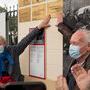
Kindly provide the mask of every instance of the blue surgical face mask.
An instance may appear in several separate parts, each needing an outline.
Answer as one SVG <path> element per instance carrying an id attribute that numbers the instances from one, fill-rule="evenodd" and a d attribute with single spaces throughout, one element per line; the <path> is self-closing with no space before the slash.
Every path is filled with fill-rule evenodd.
<path id="1" fill-rule="evenodd" d="M 77 45 L 75 45 L 71 44 L 69 48 L 69 54 L 72 58 L 76 59 L 80 57 L 80 47 Z"/>
<path id="2" fill-rule="evenodd" d="M 2 45 L 0 45 L 0 54 L 4 52 L 4 46 Z"/>

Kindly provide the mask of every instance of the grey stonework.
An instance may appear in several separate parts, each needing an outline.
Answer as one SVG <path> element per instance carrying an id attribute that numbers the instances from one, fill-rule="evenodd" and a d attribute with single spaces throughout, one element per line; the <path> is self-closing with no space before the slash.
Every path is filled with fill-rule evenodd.
<path id="1" fill-rule="evenodd" d="M 73 12 L 73 11 L 78 9 L 82 7 L 90 5 L 90 0 L 64 0 L 64 10 L 63 8 L 64 12 L 65 13 L 69 12 L 67 11 Z"/>

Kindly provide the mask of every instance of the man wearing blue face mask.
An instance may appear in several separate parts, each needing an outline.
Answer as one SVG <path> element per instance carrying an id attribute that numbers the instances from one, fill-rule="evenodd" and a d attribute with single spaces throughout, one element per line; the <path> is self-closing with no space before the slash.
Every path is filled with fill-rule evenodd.
<path id="1" fill-rule="evenodd" d="M 75 64 L 77 63 L 87 70 L 90 69 L 90 54 L 89 50 L 90 38 L 90 31 L 85 28 L 81 28 L 79 29 L 71 36 L 69 50 L 69 55 L 66 57 L 64 57 L 64 67 L 63 65 L 64 69 L 64 72 L 63 73 L 67 80 L 68 85 L 69 89 L 70 90 L 79 90 L 78 86 L 77 86 L 74 78 L 71 72 L 71 67 Z"/>

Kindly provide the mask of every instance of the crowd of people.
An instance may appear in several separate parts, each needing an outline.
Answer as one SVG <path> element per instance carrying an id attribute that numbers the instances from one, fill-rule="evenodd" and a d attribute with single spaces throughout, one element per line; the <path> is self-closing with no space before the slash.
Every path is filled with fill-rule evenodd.
<path id="1" fill-rule="evenodd" d="M 45 28 L 49 27 L 49 23 L 51 16 L 49 15 L 36 27 L 35 27 L 33 31 L 27 35 L 16 45 L 8 45 L 6 41 L 3 37 L 4 36 L 0 36 L 0 79 L 1 83 L 0 81 L 0 86 L 3 86 L 5 83 L 15 81 L 15 82 L 20 81 L 24 81 L 24 77 L 21 73 L 21 71 L 19 61 L 19 57 L 22 52 L 23 54 L 23 52 L 27 46 L 31 43 L 32 40 L 42 32 Z M 7 76 L 10 77 L 6 80 L 3 79 L 2 81 L 2 77 L 5 77 L 3 76 Z"/>
<path id="2" fill-rule="evenodd" d="M 63 15 L 59 15 L 57 19 L 58 23 L 58 27 L 59 31 L 60 32 L 66 37 L 63 37 L 65 42 L 63 43 L 67 44 L 67 48 L 69 49 L 66 49 L 67 51 L 67 53 L 64 53 L 63 56 L 63 75 L 58 77 L 57 84 L 57 90 L 88 90 L 90 89 L 89 84 L 90 86 L 90 82 L 89 77 L 90 79 L 88 72 L 90 68 L 90 59 L 89 61 L 90 53 L 90 24 L 86 22 L 88 21 L 89 22 L 90 20 L 87 16 L 88 20 L 85 19 L 88 13 L 86 12 L 84 13 L 81 14 L 83 15 L 82 19 L 79 18 L 81 17 L 77 17 L 77 18 L 73 15 L 69 13 L 66 17 Z M 83 76 L 84 74 L 83 72 L 80 74 L 80 71 L 78 72 L 79 69 L 82 70 L 79 68 L 83 68 L 84 71 L 87 72 L 88 75 L 87 76 Z M 78 73 L 81 75 L 79 76 L 81 77 L 76 77 L 77 73 Z M 59 19 L 62 18 L 64 19 Z M 65 46 L 64 48 L 65 50 Z M 78 80 L 76 79 L 78 78 Z M 88 10 L 85 10 L 86 11 Z M 84 10 L 83 11 L 84 12 Z"/>
<path id="3" fill-rule="evenodd" d="M 58 77 L 57 82 L 57 86 L 56 90 L 90 90 L 90 59 L 89 61 L 90 57 L 90 33 L 89 29 L 90 29 L 83 25 L 84 26 L 78 26 L 74 32 L 71 32 L 69 27 L 65 26 L 63 22 L 62 15 L 59 15 L 57 19 L 58 27 L 59 31 L 68 38 L 67 41 L 69 44 L 68 55 L 64 56 L 63 62 L 64 62 L 63 66 L 64 70 L 63 71 L 63 75 Z M 13 80 L 17 82 L 18 81 L 24 81 L 24 77 L 21 73 L 19 62 L 19 56 L 25 49 L 36 36 L 38 36 L 41 31 L 44 30 L 50 26 L 49 23 L 51 16 L 49 15 L 36 27 L 35 27 L 33 31 L 27 35 L 16 45 L 7 45 L 7 43 L 3 36 L 0 36 L 0 77 L 5 76 L 10 76 L 12 78 L 11 81 Z M 0 84 L 1 88 L 3 85 L 3 84 L 1 81 Z M 10 82 L 10 80 L 6 81 L 9 82 Z M 86 26 L 90 27 L 89 25 Z"/>

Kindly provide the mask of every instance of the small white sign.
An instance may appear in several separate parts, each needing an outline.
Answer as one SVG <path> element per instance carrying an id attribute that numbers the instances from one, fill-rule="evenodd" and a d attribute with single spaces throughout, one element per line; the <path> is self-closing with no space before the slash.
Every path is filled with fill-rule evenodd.
<path id="1" fill-rule="evenodd" d="M 32 76 L 41 77 L 39 78 L 44 78 L 44 45 L 30 45 L 30 75 Z"/>

